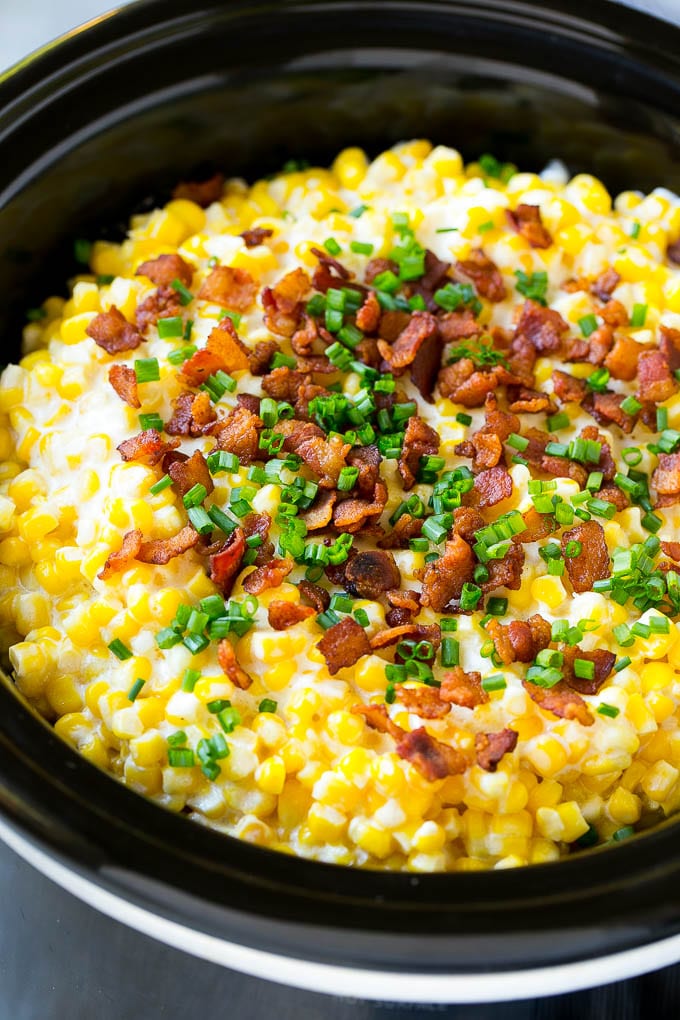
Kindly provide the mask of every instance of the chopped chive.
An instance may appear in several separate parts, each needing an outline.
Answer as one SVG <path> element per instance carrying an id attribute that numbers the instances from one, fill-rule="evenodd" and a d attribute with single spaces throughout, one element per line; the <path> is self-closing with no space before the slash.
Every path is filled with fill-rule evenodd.
<path id="1" fill-rule="evenodd" d="M 189 748 L 171 747 L 168 751 L 168 763 L 170 767 L 177 768 L 192 768 L 195 764 L 195 758 L 193 750 Z"/>
<path id="2" fill-rule="evenodd" d="M 456 421 L 460 424 L 468 426 L 472 423 L 472 416 L 465 413 L 461 412 L 456 414 Z"/>
<path id="3" fill-rule="evenodd" d="M 484 691 L 489 693 L 506 689 L 507 683 L 503 674 L 494 674 L 483 679 L 481 685 Z"/>
<path id="4" fill-rule="evenodd" d="M 272 369 L 281 367 L 285 367 L 293 369 L 297 368 L 297 362 L 296 358 L 285 354 L 278 350 L 274 355 L 271 361 L 271 365 Z"/>
<path id="5" fill-rule="evenodd" d="M 591 334 L 597 330 L 598 326 L 597 319 L 594 314 L 589 314 L 578 319 L 578 324 L 584 337 L 588 338 Z"/>
<path id="6" fill-rule="evenodd" d="M 204 485 L 197 483 L 184 494 L 183 499 L 184 506 L 188 509 L 194 507 L 198 507 L 207 498 L 207 491 Z"/>
<path id="7" fill-rule="evenodd" d="M 129 701 L 134 702 L 137 698 L 139 694 L 144 686 L 145 680 L 141 678 L 137 678 L 132 686 L 128 692 L 127 696 Z"/>
<path id="8" fill-rule="evenodd" d="M 184 331 L 184 323 L 181 316 L 176 316 L 172 317 L 158 319 L 157 324 L 159 339 L 171 339 L 183 337 Z"/>
<path id="9" fill-rule="evenodd" d="M 633 396 L 629 395 L 621 402 L 621 408 L 627 415 L 634 415 L 640 411 L 643 405 Z"/>
<path id="10" fill-rule="evenodd" d="M 156 495 L 172 485 L 172 478 L 166 474 L 158 481 L 150 487 L 149 491 L 151 495 Z"/>
<path id="11" fill-rule="evenodd" d="M 356 241 L 350 241 L 350 247 L 351 251 L 358 254 L 371 255 L 374 250 L 374 246 L 372 243 L 368 243 Z"/>
<path id="12" fill-rule="evenodd" d="M 339 255 L 341 253 L 342 249 L 338 242 L 334 238 L 330 237 L 323 242 L 323 246 L 330 255 L 335 256 Z"/>
<path id="13" fill-rule="evenodd" d="M 482 590 L 476 585 L 469 582 L 465 582 L 462 587 L 460 599 L 460 608 L 464 611 L 474 610 L 477 606 L 482 596 Z"/>
<path id="14" fill-rule="evenodd" d="M 179 295 L 180 303 L 185 306 L 192 302 L 194 296 L 182 282 L 178 279 L 174 279 L 171 284 L 172 289 Z"/>
<path id="15" fill-rule="evenodd" d="M 549 432 L 554 432 L 570 425 L 570 418 L 566 412 L 560 412 L 547 418 L 547 424 Z"/>
<path id="16" fill-rule="evenodd" d="M 348 215 L 353 218 L 357 219 L 361 217 L 365 211 L 369 210 L 369 206 L 362 204 L 350 211 Z"/>
<path id="17" fill-rule="evenodd" d="M 215 450 L 208 455 L 207 459 L 208 469 L 212 475 L 223 473 L 233 473 L 239 470 L 239 460 L 236 454 L 221 450 Z"/>
<path id="18" fill-rule="evenodd" d="M 210 534 L 214 528 L 213 522 L 203 507 L 198 506 L 188 508 L 188 515 L 192 525 L 199 534 L 203 535 Z"/>
<path id="19" fill-rule="evenodd" d="M 139 420 L 140 428 L 143 430 L 154 429 L 159 432 L 163 431 L 164 425 L 163 421 L 157 413 L 150 413 L 148 414 L 139 414 Z"/>
<path id="20" fill-rule="evenodd" d="M 133 657 L 132 651 L 119 639 L 114 639 L 108 646 L 109 649 L 121 662 Z"/>
<path id="21" fill-rule="evenodd" d="M 167 742 L 170 747 L 176 747 L 186 743 L 188 738 L 186 732 L 182 730 L 178 730 L 167 738 Z"/>
<path id="22" fill-rule="evenodd" d="M 529 440 L 515 433 L 511 433 L 508 437 L 506 441 L 508 445 L 520 451 L 524 451 L 529 445 Z"/>
<path id="23" fill-rule="evenodd" d="M 146 359 L 136 359 L 134 363 L 135 374 L 138 383 L 144 383 L 154 381 L 158 381 L 160 378 L 159 364 L 157 358 L 148 358 Z"/>
<path id="24" fill-rule="evenodd" d="M 441 665 L 444 667 L 454 667 L 459 665 L 460 657 L 460 650 L 459 641 L 455 638 L 448 636 L 442 638 L 440 657 L 441 655 Z"/>
<path id="25" fill-rule="evenodd" d="M 633 239 L 638 239 L 641 229 L 641 225 L 639 221 L 634 221 L 631 227 L 630 236 Z"/>
<path id="26" fill-rule="evenodd" d="M 92 243 L 85 239 L 80 238 L 75 240 L 73 249 L 75 260 L 84 265 L 89 265 L 92 252 Z"/>
<path id="27" fill-rule="evenodd" d="M 630 322 L 631 327 L 636 328 L 644 327 L 646 320 L 647 312 L 648 308 L 647 304 L 639 304 L 634 304 Z"/>
<path id="28" fill-rule="evenodd" d="M 167 356 L 168 362 L 173 365 L 178 365 L 182 364 L 196 353 L 198 349 L 194 344 L 172 350 Z"/>
<path id="29" fill-rule="evenodd" d="M 264 698 L 259 704 L 258 708 L 258 712 L 263 713 L 275 713 L 277 709 L 277 703 L 274 699 Z"/>
<path id="30" fill-rule="evenodd" d="M 41 320 L 47 317 L 47 310 L 41 307 L 36 308 L 28 309 L 26 313 L 26 318 L 31 322 L 36 322 Z"/>

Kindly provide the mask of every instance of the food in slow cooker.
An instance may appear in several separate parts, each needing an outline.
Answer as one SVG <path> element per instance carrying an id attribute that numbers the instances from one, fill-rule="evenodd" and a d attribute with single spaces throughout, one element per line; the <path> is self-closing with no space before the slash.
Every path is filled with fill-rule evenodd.
<path id="1" fill-rule="evenodd" d="M 663 190 L 610 197 L 601 181 L 551 165 L 539 176 L 486 156 L 465 168 L 456 150 L 415 140 L 369 160 L 358 148 L 342 151 L 329 171 L 298 162 L 251 186 L 237 179 L 182 184 L 165 207 L 133 217 L 125 241 L 75 245 L 83 266 L 67 301 L 54 297 L 29 314 L 21 363 L 6 368 L 0 386 L 0 566 L 2 642 L 18 689 L 82 755 L 160 805 L 229 834 L 285 852 L 348 865 L 419 871 L 462 871 L 552 861 L 581 847 L 621 840 L 676 810 L 680 801 L 680 542 L 675 540 L 680 498 L 680 200 Z"/>

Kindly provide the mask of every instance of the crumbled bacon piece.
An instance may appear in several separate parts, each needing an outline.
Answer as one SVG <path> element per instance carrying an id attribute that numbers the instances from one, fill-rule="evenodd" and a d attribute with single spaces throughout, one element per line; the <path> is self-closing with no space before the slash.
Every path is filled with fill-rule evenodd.
<path id="1" fill-rule="evenodd" d="M 437 319 L 431 313 L 424 311 L 416 311 L 411 316 L 408 323 L 391 346 L 384 339 L 378 340 L 378 347 L 381 354 L 392 370 L 398 371 L 412 364 L 419 350 L 429 337 L 437 334 L 438 330 Z"/>
<path id="2" fill-rule="evenodd" d="M 303 268 L 298 267 L 281 278 L 273 288 L 266 287 L 262 292 L 262 301 L 265 312 L 265 324 L 270 331 L 278 335 L 291 337 L 298 327 L 304 310 L 302 303 L 310 288 L 311 283 L 308 275 Z"/>
<path id="3" fill-rule="evenodd" d="M 356 315 L 356 325 L 363 333 L 374 333 L 377 329 L 380 321 L 381 313 L 381 307 L 374 291 L 369 291 L 366 296 L 362 305 Z"/>
<path id="4" fill-rule="evenodd" d="M 312 436 L 296 443 L 295 450 L 302 460 L 319 479 L 318 483 L 321 489 L 336 489 L 341 469 L 346 466 L 346 458 L 351 448 L 350 444 L 345 443 L 337 436 L 326 437 Z"/>
<path id="5" fill-rule="evenodd" d="M 551 625 L 538 614 L 534 614 L 526 621 L 513 620 L 507 626 L 494 619 L 489 621 L 486 628 L 494 643 L 496 653 L 501 660 L 506 665 L 516 661 L 523 662 L 531 662 L 535 659 L 539 652 L 548 646 L 551 640 Z"/>
<path id="6" fill-rule="evenodd" d="M 291 369 L 285 365 L 274 369 L 262 378 L 262 388 L 267 395 L 279 401 L 284 401 L 294 404 L 297 398 L 298 393 L 304 382 L 305 376 L 301 373 Z"/>
<path id="7" fill-rule="evenodd" d="M 609 301 L 612 293 L 616 288 L 621 280 L 620 275 L 611 267 L 607 267 L 597 278 L 591 286 L 591 292 L 603 302 Z"/>
<path id="8" fill-rule="evenodd" d="M 389 310 L 384 312 L 381 316 L 379 327 L 379 334 L 381 338 L 391 344 L 395 342 L 398 337 L 409 324 L 411 317 L 411 313 L 401 310 Z"/>
<path id="9" fill-rule="evenodd" d="M 333 512 L 333 523 L 337 530 L 355 533 L 365 526 L 369 520 L 380 517 L 387 503 L 388 495 L 387 487 L 384 482 L 380 481 L 375 486 L 374 495 L 371 501 L 353 498 L 343 500 L 336 505 Z"/>
<path id="10" fill-rule="evenodd" d="M 337 501 L 337 493 L 333 490 L 319 490 L 312 506 L 300 515 L 306 526 L 308 532 L 322 529 L 328 526 L 331 522 L 335 505 Z"/>
<path id="11" fill-rule="evenodd" d="M 303 599 L 305 599 L 310 603 L 317 613 L 321 613 L 329 607 L 331 597 L 329 592 L 321 586 L 312 582 L 305 580 L 298 582 L 298 589 Z"/>
<path id="12" fill-rule="evenodd" d="M 358 553 L 349 564 L 345 574 L 347 588 L 350 594 L 373 600 L 377 599 L 388 590 L 398 588 L 401 582 L 401 576 L 392 553 L 382 550 L 369 550 Z"/>
<path id="13" fill-rule="evenodd" d="M 473 709 L 477 706 L 488 702 L 489 698 L 487 692 L 481 687 L 481 674 L 475 671 L 465 672 L 459 665 L 443 674 L 439 694 L 441 700 L 465 708 Z"/>
<path id="14" fill-rule="evenodd" d="M 475 533 L 485 526 L 486 522 L 478 510 L 472 507 L 462 506 L 454 510 L 454 520 L 453 529 L 455 533 L 459 535 L 470 545 L 474 545 L 476 540 Z"/>
<path id="15" fill-rule="evenodd" d="M 508 222 L 514 231 L 524 237 L 532 248 L 549 248 L 554 241 L 542 221 L 540 207 L 523 203 L 518 205 L 515 211 L 506 210 L 506 215 Z"/>
<path id="16" fill-rule="evenodd" d="M 672 559 L 677 562 L 680 562 L 680 542 L 672 541 L 661 541 L 661 547 L 663 552 Z"/>
<path id="17" fill-rule="evenodd" d="M 123 460 L 127 462 L 133 460 L 148 460 L 149 464 L 153 465 L 159 462 L 168 451 L 175 450 L 180 445 L 179 440 L 174 439 L 168 440 L 163 439 L 160 433 L 154 429 L 148 429 L 120 443 L 117 448 Z"/>
<path id="18" fill-rule="evenodd" d="M 205 459 L 200 451 L 196 450 L 186 461 L 178 461 L 169 465 L 168 473 L 173 480 L 174 485 L 179 494 L 183 496 L 197 484 L 203 485 L 208 495 L 213 491 L 214 485 Z"/>
<path id="19" fill-rule="evenodd" d="M 327 252 L 315 247 L 309 249 L 319 260 L 322 265 L 335 271 L 339 277 L 345 281 L 351 279 L 353 274 L 335 258 Z"/>
<path id="20" fill-rule="evenodd" d="M 390 271 L 398 275 L 399 269 L 398 264 L 388 259 L 377 257 L 369 260 L 366 266 L 364 275 L 365 283 L 372 284 L 376 277 L 380 275 L 384 272 Z"/>
<path id="21" fill-rule="evenodd" d="M 519 590 L 521 586 L 522 572 L 525 559 L 524 548 L 519 544 L 513 543 L 510 549 L 503 559 L 493 559 L 488 562 L 489 579 L 481 584 L 483 593 L 488 593 L 502 586 L 512 590 Z"/>
<path id="22" fill-rule="evenodd" d="M 302 316 L 301 324 L 291 337 L 291 347 L 294 353 L 299 357 L 305 358 L 312 355 L 319 339 L 319 328 L 316 320 L 309 315 L 305 313 Z"/>
<path id="23" fill-rule="evenodd" d="M 418 416 L 414 415 L 408 419 L 401 453 L 398 462 L 398 468 L 403 484 L 404 490 L 409 491 L 415 484 L 421 457 L 437 454 L 441 440 L 439 433 Z"/>
<path id="24" fill-rule="evenodd" d="M 496 466 L 482 471 L 475 476 L 473 488 L 463 495 L 463 504 L 479 509 L 483 509 L 495 505 L 511 496 L 513 489 L 512 478 L 507 470 L 501 466 Z"/>
<path id="25" fill-rule="evenodd" d="M 230 317 L 225 317 L 210 333 L 205 347 L 195 352 L 181 367 L 181 374 L 194 386 L 198 387 L 211 375 L 220 370 L 229 373 L 249 369 L 248 350 L 238 337 Z"/>
<path id="26" fill-rule="evenodd" d="M 561 346 L 561 338 L 569 329 L 569 325 L 557 311 L 543 306 L 528 298 L 524 303 L 516 328 L 516 332 L 527 339 L 539 353 L 556 351 Z"/>
<path id="27" fill-rule="evenodd" d="M 680 501 L 680 453 L 668 454 L 659 453 L 658 458 L 658 465 L 652 474 L 651 483 L 657 493 L 656 507 L 661 507 L 675 504 Z"/>
<path id="28" fill-rule="evenodd" d="M 428 733 L 423 726 L 411 732 L 405 734 L 397 744 L 396 751 L 400 758 L 409 761 L 429 782 L 444 778 L 449 775 L 461 774 L 466 770 L 468 763 L 466 757 L 459 751 L 439 741 Z"/>
<path id="29" fill-rule="evenodd" d="M 588 473 L 584 467 L 568 459 L 546 455 L 545 450 L 550 438 L 549 434 L 533 428 L 528 428 L 523 436 L 529 440 L 529 445 L 522 451 L 522 455 L 529 464 L 546 473 L 558 477 L 570 477 L 577 481 L 581 487 L 584 487 L 588 477 Z"/>
<path id="30" fill-rule="evenodd" d="M 257 294 L 258 287 L 256 282 L 247 270 L 226 266 L 217 266 L 211 272 L 204 282 L 199 292 L 199 299 L 211 302 L 237 312 L 245 312 L 253 303 Z"/>
<path id="31" fill-rule="evenodd" d="M 419 348 L 414 359 L 409 368 L 411 379 L 423 398 L 429 403 L 433 403 L 433 393 L 442 359 L 443 341 L 439 331 L 429 335 Z"/>
<path id="32" fill-rule="evenodd" d="M 669 327 L 662 324 L 659 327 L 659 348 L 667 359 L 671 371 L 674 372 L 680 368 L 680 330 Z"/>
<path id="33" fill-rule="evenodd" d="M 370 640 L 372 649 L 377 650 L 392 646 L 403 640 L 428 641 L 433 645 L 433 655 L 441 644 L 441 629 L 438 624 L 426 625 L 409 621 L 409 622 L 389 627 L 388 629 L 379 631 Z"/>
<path id="34" fill-rule="evenodd" d="M 526 387 L 521 386 L 508 391 L 509 407 L 510 411 L 516 413 L 553 413 L 555 408 L 549 396 L 548 395 Z"/>
<path id="35" fill-rule="evenodd" d="M 220 419 L 206 430 L 216 438 L 218 449 L 236 454 L 241 465 L 251 464 L 259 456 L 259 430 L 263 428 L 263 421 L 244 406 L 236 406 L 226 418 Z"/>
<path id="36" fill-rule="evenodd" d="M 382 461 L 382 456 L 377 446 L 373 445 L 362 447 L 354 447 L 347 456 L 347 465 L 359 468 L 359 474 L 354 487 L 363 498 L 372 498 L 376 484 L 380 477 L 380 465 Z"/>
<path id="37" fill-rule="evenodd" d="M 619 426 L 624 433 L 630 433 L 635 425 L 636 415 L 627 413 L 621 406 L 625 399 L 624 395 L 611 392 L 599 393 L 591 392 L 584 400 L 583 407 L 601 425 L 608 427 L 613 423 Z"/>
<path id="38" fill-rule="evenodd" d="M 368 705 L 360 704 L 352 706 L 351 713 L 362 716 L 369 727 L 379 732 L 389 734 L 394 740 L 399 740 L 404 736 L 405 731 L 395 723 L 391 719 L 384 704 L 372 704 Z"/>
<path id="39" fill-rule="evenodd" d="M 179 280 L 184 286 L 189 287 L 193 278 L 194 268 L 176 253 L 161 255 L 154 260 L 146 261 L 139 266 L 136 271 L 136 276 L 145 276 L 158 286 L 170 287 L 175 280 Z"/>
<path id="40" fill-rule="evenodd" d="M 136 529 L 126 533 L 123 538 L 121 549 L 109 554 L 102 569 L 98 575 L 99 579 L 106 580 L 111 576 L 127 569 L 137 557 L 141 549 L 143 537 L 140 530 Z"/>
<path id="41" fill-rule="evenodd" d="M 140 408 L 141 404 L 139 398 L 136 374 L 134 369 L 124 365 L 114 364 L 109 369 L 108 377 L 112 387 L 123 402 L 134 408 Z"/>
<path id="42" fill-rule="evenodd" d="M 402 590 L 400 589 L 387 592 L 387 599 L 389 604 L 394 608 L 398 608 L 407 610 L 412 614 L 416 615 L 420 610 L 419 597 L 417 592 L 412 590 Z"/>
<path id="43" fill-rule="evenodd" d="M 195 547 L 198 543 L 200 536 L 191 525 L 187 525 L 171 538 L 143 542 L 136 558 L 142 562 L 158 565 L 165 565 L 172 559 Z"/>
<path id="44" fill-rule="evenodd" d="M 126 319 L 116 306 L 112 305 L 108 311 L 100 313 L 90 322 L 85 331 L 95 342 L 101 348 L 111 355 L 135 349 L 145 340 Z"/>
<path id="45" fill-rule="evenodd" d="M 472 281 L 478 294 L 492 302 L 499 302 L 504 300 L 506 296 L 506 290 L 502 275 L 495 263 L 486 255 L 482 249 L 473 249 L 467 259 L 455 263 L 455 271 L 457 278 Z"/>
<path id="46" fill-rule="evenodd" d="M 520 432 L 520 422 L 515 414 L 499 410 L 495 393 L 488 393 L 485 400 L 485 425 L 472 435 L 471 444 L 474 450 L 473 458 L 473 465 L 475 469 L 495 467 L 500 461 L 503 450 L 502 444 L 513 433 Z M 460 452 L 458 447 L 455 452 Z"/>
<path id="47" fill-rule="evenodd" d="M 254 562 L 256 566 L 260 566 L 271 558 L 274 549 L 273 545 L 269 540 L 269 532 L 272 520 L 269 514 L 265 512 L 260 513 L 251 512 L 242 519 L 241 525 L 246 539 L 258 536 L 261 540 L 261 544 L 257 548 L 257 554 Z"/>
<path id="48" fill-rule="evenodd" d="M 180 316 L 182 312 L 182 306 L 178 293 L 170 287 L 160 286 L 140 304 L 136 307 L 135 318 L 139 333 L 145 333 L 149 326 L 156 325 L 159 319 Z"/>
<path id="49" fill-rule="evenodd" d="M 438 376 L 438 386 L 442 397 L 448 397 L 453 401 L 469 408 L 479 407 L 483 404 L 487 395 L 497 389 L 500 382 L 500 371 L 498 365 L 486 372 L 477 370 L 473 361 L 468 358 L 462 358 L 456 362 L 441 369 Z"/>
<path id="50" fill-rule="evenodd" d="M 443 554 L 440 558 L 426 565 L 423 572 L 423 581 L 420 602 L 422 606 L 429 606 L 437 612 L 442 612 L 451 601 L 459 599 L 465 582 L 472 582 L 474 573 L 475 558 L 471 548 L 459 535 L 455 534 L 446 542 Z"/>
<path id="51" fill-rule="evenodd" d="M 505 754 L 513 751 L 517 745 L 518 733 L 509 727 L 493 733 L 477 733 L 475 737 L 475 743 L 476 759 L 479 766 L 486 771 L 495 772 L 499 763 Z"/>
<path id="52" fill-rule="evenodd" d="M 240 569 L 243 556 L 246 550 L 245 535 L 241 528 L 237 527 L 231 534 L 219 551 L 210 556 L 209 563 L 209 577 L 225 597 L 230 594 L 233 582 Z"/>
<path id="53" fill-rule="evenodd" d="M 582 356 L 577 350 L 572 354 L 568 349 L 565 353 L 565 359 L 573 361 L 585 361 L 598 366 L 604 362 L 614 343 L 614 332 L 610 325 L 604 324 L 591 333 L 587 342 L 575 341 L 575 344 L 584 344 Z"/>
<path id="54" fill-rule="evenodd" d="M 209 395 L 204 392 L 196 394 L 190 391 L 184 391 L 174 401 L 173 413 L 164 430 L 170 435 L 190 435 L 196 437 L 202 435 L 204 427 L 214 421 L 216 417 Z"/>
<path id="55" fill-rule="evenodd" d="M 438 318 L 440 335 L 444 343 L 454 342 L 463 339 L 477 338 L 482 335 L 483 329 L 476 319 L 470 307 L 463 310 L 448 312 Z"/>
<path id="56" fill-rule="evenodd" d="M 629 326 L 629 318 L 625 307 L 620 301 L 611 299 L 599 310 L 599 314 L 607 325 L 615 328 Z"/>
<path id="57" fill-rule="evenodd" d="M 173 199 L 184 199 L 195 203 L 203 208 L 207 208 L 211 204 L 220 200 L 222 196 L 224 187 L 224 175 L 218 172 L 205 181 L 182 182 L 176 186 L 173 192 Z"/>
<path id="58" fill-rule="evenodd" d="M 244 690 L 248 689 L 252 683 L 252 679 L 242 668 L 237 661 L 235 651 L 233 646 L 227 638 L 223 638 L 219 643 L 218 648 L 218 661 L 221 669 L 237 688 Z"/>
<path id="59" fill-rule="evenodd" d="M 258 227 L 260 228 L 251 228 L 244 231 L 240 234 L 244 241 L 247 248 L 251 248 L 256 247 L 264 243 L 269 237 L 273 236 L 273 230 L 266 228 Z"/>
<path id="60" fill-rule="evenodd" d="M 536 541 L 546 537 L 555 532 L 559 528 L 552 514 L 541 514 L 533 507 L 522 514 L 522 519 L 526 527 L 525 530 L 513 536 L 513 541 L 523 544 Z"/>
<path id="61" fill-rule="evenodd" d="M 602 526 L 595 520 L 586 521 L 563 533 L 561 543 L 563 556 L 569 542 L 579 542 L 581 546 L 580 555 L 565 558 L 568 576 L 575 593 L 592 590 L 593 582 L 610 577 L 611 572 L 609 555 Z"/>
<path id="62" fill-rule="evenodd" d="M 592 695 L 596 694 L 610 675 L 616 662 L 616 655 L 608 650 L 598 649 L 591 651 L 586 651 L 577 646 L 561 645 L 558 647 L 564 656 L 562 668 L 563 680 L 571 689 L 575 690 L 581 694 Z M 594 675 L 592 679 L 578 677 L 575 673 L 575 659 L 584 660 L 594 664 Z"/>
<path id="63" fill-rule="evenodd" d="M 585 426 L 580 433 L 580 438 L 597 442 L 600 444 L 601 450 L 598 462 L 596 466 L 598 470 L 602 472 L 605 481 L 609 481 L 613 478 L 617 471 L 616 464 L 612 456 L 610 447 L 604 435 L 594 426 Z"/>
<path id="64" fill-rule="evenodd" d="M 353 665 L 362 657 L 371 653 L 371 646 L 365 631 L 352 617 L 347 616 L 338 623 L 328 629 L 323 637 L 316 646 L 325 658 L 330 675 L 335 675 L 339 670 Z"/>
<path id="65" fill-rule="evenodd" d="M 410 712 L 426 719 L 436 719 L 441 718 L 450 712 L 451 708 L 450 704 L 442 701 L 437 688 L 421 685 L 410 689 L 400 684 L 397 690 L 397 700 Z"/>
<path id="66" fill-rule="evenodd" d="M 269 604 L 268 611 L 268 621 L 270 626 L 279 631 L 287 629 L 315 614 L 315 610 L 311 607 L 293 603 L 289 601 L 281 600 L 274 600 Z"/>
<path id="67" fill-rule="evenodd" d="M 257 376 L 264 376 L 269 370 L 271 361 L 274 356 L 279 350 L 279 346 L 275 341 L 269 340 L 257 341 L 255 347 L 248 353 L 249 366 L 251 374 Z"/>
<path id="68" fill-rule="evenodd" d="M 613 378 L 626 381 L 632 381 L 637 374 L 639 357 L 644 350 L 643 346 L 628 336 L 617 336 L 612 348 L 605 358 L 604 364 Z"/>
<path id="69" fill-rule="evenodd" d="M 291 558 L 273 559 L 250 572 L 243 580 L 243 589 L 251 595 L 258 595 L 267 590 L 279 587 L 283 581 L 293 569 L 295 565 Z"/>
<path id="70" fill-rule="evenodd" d="M 677 391 L 677 383 L 673 375 L 666 355 L 660 350 L 644 351 L 638 358 L 638 398 L 652 401 L 658 403 L 665 401 Z"/>
<path id="71" fill-rule="evenodd" d="M 542 709 L 560 718 L 577 721 L 584 725 L 592 725 L 593 719 L 587 705 L 578 693 L 570 689 L 563 681 L 550 688 L 541 687 L 524 680 L 523 686 L 533 701 Z"/>
<path id="72" fill-rule="evenodd" d="M 562 403 L 574 402 L 580 404 L 585 398 L 588 388 L 584 380 L 579 379 L 572 375 L 557 369 L 552 372 L 553 392 Z"/>
<path id="73" fill-rule="evenodd" d="M 403 513 L 398 519 L 394 525 L 391 532 L 378 541 L 378 545 L 382 548 L 394 548 L 407 547 L 409 542 L 413 538 L 419 537 L 422 533 L 423 519 L 414 517 L 407 513 Z"/>

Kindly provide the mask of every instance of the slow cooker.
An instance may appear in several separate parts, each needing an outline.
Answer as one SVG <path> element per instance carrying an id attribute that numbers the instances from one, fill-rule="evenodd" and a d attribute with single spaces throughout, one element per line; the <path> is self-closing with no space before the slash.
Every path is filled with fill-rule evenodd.
<path id="1" fill-rule="evenodd" d="M 559 0 L 224 0 L 144 0 L 94 21 L 26 60 L 0 79 L 0 254 L 4 297 L 0 310 L 5 362 L 17 357 L 22 314 L 75 268 L 70 252 L 76 236 L 118 236 L 120 215 L 164 197 L 175 182 L 222 168 L 234 176 L 266 172 L 295 157 L 325 162 L 343 145 L 360 144 L 373 153 L 401 139 L 420 136 L 455 146 L 468 158 L 487 150 L 526 169 L 540 169 L 552 158 L 602 178 L 613 193 L 624 188 L 680 190 L 680 30 L 604 0 L 569 3 L 566 12 Z M 171 945 L 238 970 L 307 989 L 368 998 L 430 1003 L 501 1000 L 574 990 L 634 975 L 680 960 L 680 822 L 671 820 L 623 845 L 578 853 L 556 863 L 516 870 L 424 875 L 346 869 L 285 856 L 223 836 L 151 805 L 79 757 L 25 706 L 8 680 L 0 684 L 0 836 L 27 861 L 92 906 Z"/>

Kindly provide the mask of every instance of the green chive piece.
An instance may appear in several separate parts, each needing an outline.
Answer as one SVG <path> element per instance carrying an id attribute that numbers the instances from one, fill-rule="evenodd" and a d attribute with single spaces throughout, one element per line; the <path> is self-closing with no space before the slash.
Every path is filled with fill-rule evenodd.
<path id="1" fill-rule="evenodd" d="M 630 322 L 631 327 L 636 328 L 644 327 L 646 320 L 647 312 L 648 308 L 647 304 L 639 304 L 634 304 Z"/>
<path id="2" fill-rule="evenodd" d="M 132 651 L 119 639 L 114 639 L 108 646 L 109 649 L 121 662 L 133 657 Z"/>
<path id="3" fill-rule="evenodd" d="M 171 339 L 183 337 L 184 331 L 184 323 L 181 316 L 175 316 L 173 317 L 158 319 L 157 324 L 159 339 Z"/>
<path id="4" fill-rule="evenodd" d="M 148 358 L 146 359 L 136 359 L 134 363 L 135 374 L 138 383 L 142 383 L 154 381 L 158 381 L 160 378 L 159 364 L 157 358 Z"/>
<path id="5" fill-rule="evenodd" d="M 127 698 L 128 696 L 129 701 L 134 702 L 138 696 L 144 686 L 145 680 L 141 678 L 137 678 L 132 686 L 128 692 Z"/>
<path id="6" fill-rule="evenodd" d="M 156 495 L 172 485 L 172 478 L 166 474 L 158 481 L 150 487 L 149 491 L 151 495 Z"/>

